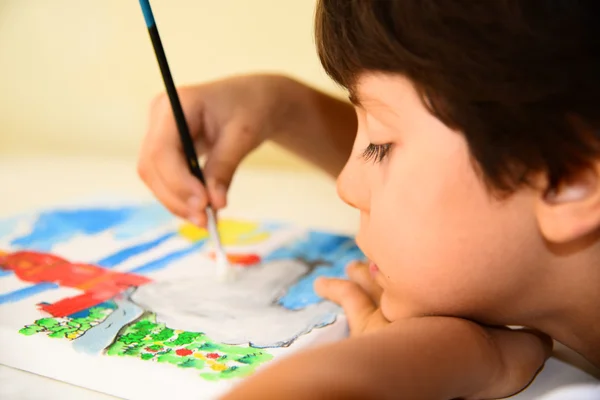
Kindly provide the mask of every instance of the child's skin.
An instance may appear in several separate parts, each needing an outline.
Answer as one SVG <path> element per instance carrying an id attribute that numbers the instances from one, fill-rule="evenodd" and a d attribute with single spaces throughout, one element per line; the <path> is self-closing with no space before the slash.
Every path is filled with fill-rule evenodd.
<path id="1" fill-rule="evenodd" d="M 353 338 L 317 351 L 320 362 L 315 364 L 311 350 L 267 370 L 242 385 L 227 398 L 264 398 L 264 384 L 274 397 L 311 398 L 350 390 L 359 398 L 378 398 L 387 391 L 404 393 L 407 398 L 491 398 L 511 395 L 528 384 L 548 356 L 547 342 L 535 335 L 484 328 L 465 319 L 488 325 L 522 325 L 545 332 L 584 355 L 595 365 L 600 365 L 600 326 L 589 322 L 599 320 L 599 244 L 596 240 L 600 202 L 599 170 L 590 171 L 549 200 L 541 190 L 524 189 L 506 200 L 496 200 L 476 173 L 463 138 L 428 113 L 405 77 L 368 74 L 361 78 L 355 115 L 348 105 L 280 76 L 243 76 L 183 89 L 182 101 L 189 116 L 210 110 L 204 117 L 216 120 L 210 131 L 190 117 L 191 128 L 198 135 L 205 129 L 216 143 L 208 160 L 224 160 L 212 168 L 209 195 L 225 206 L 225 196 L 214 189 L 219 178 L 226 188 L 241 157 L 263 140 L 273 139 L 299 154 L 320 154 L 326 159 L 319 165 L 334 176 L 345 158 L 347 163 L 338 180 L 339 195 L 362 213 L 357 243 L 377 266 L 351 265 L 348 271 L 351 280 L 321 280 L 316 285 L 320 294 L 345 307 Z M 153 121 L 139 163 L 140 174 L 162 202 L 180 217 L 204 221 L 198 214 L 208 195 L 188 172 L 180 156 L 175 127 L 167 104 L 161 96 L 153 105 Z M 394 143 L 388 155 L 380 163 L 361 159 L 361 153 L 369 143 Z M 340 148 L 350 148 L 357 119 L 359 127 L 351 157 L 339 150 L 327 158 L 320 143 L 339 143 Z M 285 92 L 290 107 L 277 106 L 268 99 L 280 99 Z M 265 110 L 261 119 L 251 120 L 253 108 Z M 243 134 L 252 145 L 237 149 Z M 245 129 L 225 131 L 229 123 Z M 299 133 L 309 136 L 306 141 L 295 139 Z M 189 204 L 192 195 L 197 195 L 196 204 Z M 385 373 L 394 370 L 392 381 Z M 286 374 L 295 369 L 308 372 Z M 238 158 L 226 159 L 237 151 Z M 172 178 L 160 180 L 161 173 Z M 361 350 L 365 359 L 359 362 Z"/>
<path id="2" fill-rule="evenodd" d="M 337 177 L 340 197 L 361 213 L 357 242 L 372 263 L 349 265 L 349 280 L 321 279 L 316 283 L 317 292 L 344 307 L 352 330 L 349 339 L 317 349 L 311 349 L 274 364 L 240 384 L 226 399 L 406 398 L 411 399 L 496 398 L 517 393 L 531 381 L 550 354 L 549 334 L 600 368 L 600 224 L 600 158 L 576 172 L 555 191 L 547 192 L 547 175 L 541 172 L 531 177 L 532 184 L 504 197 L 497 197 L 484 182 L 463 136 L 447 127 L 428 111 L 409 79 L 401 75 L 365 72 L 358 77 L 353 107 L 285 77 L 260 75 L 238 77 L 181 89 L 182 103 L 201 152 L 208 155 L 206 170 L 209 183 L 207 192 L 188 172 L 180 150 L 177 133 L 166 98 L 162 96 L 153 103 L 150 128 L 140 158 L 139 173 L 159 200 L 175 214 L 204 226 L 205 218 L 201 211 L 209 198 L 218 209 L 224 207 L 232 176 L 241 159 L 265 140 L 273 140 Z M 526 326 L 536 332 L 503 329 L 508 325 Z M 573 122 L 585 134 L 590 127 L 575 118 Z"/>

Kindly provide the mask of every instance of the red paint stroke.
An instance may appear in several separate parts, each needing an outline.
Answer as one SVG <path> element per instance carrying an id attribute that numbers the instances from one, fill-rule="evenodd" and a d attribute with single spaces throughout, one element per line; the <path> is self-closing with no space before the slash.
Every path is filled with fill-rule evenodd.
<path id="1" fill-rule="evenodd" d="M 261 259 L 259 255 L 251 253 L 245 254 L 227 254 L 227 258 L 230 263 L 237 266 L 246 267 L 252 266 L 260 263 Z M 209 253 L 209 257 L 214 260 L 215 256 L 214 252 Z"/>
<path id="2" fill-rule="evenodd" d="M 221 354 L 215 353 L 209 353 L 205 355 L 207 356 L 205 357 L 212 359 L 217 359 L 222 356 L 219 355 Z"/>
<path id="3" fill-rule="evenodd" d="M 157 352 L 160 350 L 156 348 L 146 347 L 145 350 L 149 352 Z"/>
<path id="4" fill-rule="evenodd" d="M 12 270 L 22 281 L 34 283 L 52 282 L 64 287 L 76 288 L 85 292 L 80 295 L 66 298 L 52 304 L 40 304 L 39 308 L 55 317 L 63 317 L 89 308 L 111 299 L 120 293 L 131 287 L 136 287 L 151 282 L 148 278 L 139 275 L 112 271 L 90 264 L 72 263 L 62 258 L 51 254 L 28 251 L 19 251 L 0 255 L 0 267 L 7 270 Z"/>
<path id="5" fill-rule="evenodd" d="M 175 351 L 178 356 L 187 356 L 192 354 L 193 352 L 191 350 L 187 349 L 179 349 Z"/>

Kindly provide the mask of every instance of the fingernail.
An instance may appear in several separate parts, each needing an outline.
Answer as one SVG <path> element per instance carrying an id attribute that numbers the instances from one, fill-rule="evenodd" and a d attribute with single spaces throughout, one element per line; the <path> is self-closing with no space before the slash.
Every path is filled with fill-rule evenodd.
<path id="1" fill-rule="evenodd" d="M 347 273 L 353 270 L 357 269 L 361 266 L 361 262 L 357 260 L 356 260 L 349 262 L 346 266 L 345 270 Z"/>
<path id="2" fill-rule="evenodd" d="M 200 218 L 196 216 L 192 216 L 188 218 L 188 219 L 190 223 L 196 226 L 200 226 Z"/>
<path id="3" fill-rule="evenodd" d="M 351 261 L 346 264 L 346 269 L 354 268 L 355 266 L 359 264 L 359 261 L 355 260 Z"/>
<path id="4" fill-rule="evenodd" d="M 322 277 L 317 277 L 314 282 L 314 285 L 317 286 L 322 286 L 326 284 L 327 280 L 327 278 L 320 276 Z"/>

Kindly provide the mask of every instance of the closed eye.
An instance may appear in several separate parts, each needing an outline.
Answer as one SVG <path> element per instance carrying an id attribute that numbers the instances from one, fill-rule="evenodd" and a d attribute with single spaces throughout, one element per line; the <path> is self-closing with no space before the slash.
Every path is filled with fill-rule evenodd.
<path id="1" fill-rule="evenodd" d="M 384 144 L 378 145 L 380 144 L 371 144 L 366 147 L 361 156 L 367 161 L 373 160 L 374 163 L 378 163 L 384 160 L 384 159 L 388 154 L 391 148 L 391 143 Z"/>

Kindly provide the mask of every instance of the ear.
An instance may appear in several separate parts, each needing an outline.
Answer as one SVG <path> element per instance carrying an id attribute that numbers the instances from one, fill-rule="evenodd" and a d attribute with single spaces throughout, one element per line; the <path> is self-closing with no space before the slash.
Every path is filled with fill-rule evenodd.
<path id="1" fill-rule="evenodd" d="M 555 243 L 564 243 L 576 240 L 600 229 L 600 161 L 590 167 L 571 177 L 554 190 L 540 192 L 539 196 L 536 200 L 536 214 L 540 230 L 547 241 Z"/>

